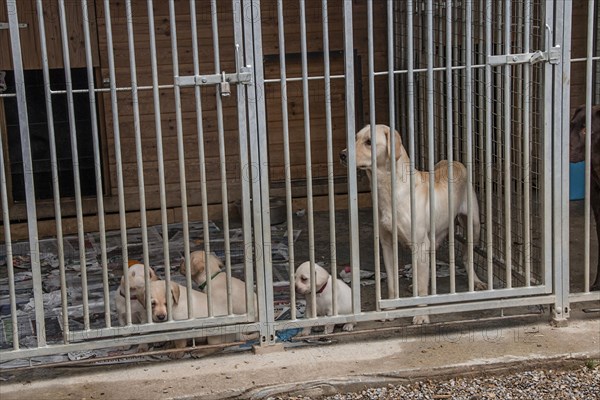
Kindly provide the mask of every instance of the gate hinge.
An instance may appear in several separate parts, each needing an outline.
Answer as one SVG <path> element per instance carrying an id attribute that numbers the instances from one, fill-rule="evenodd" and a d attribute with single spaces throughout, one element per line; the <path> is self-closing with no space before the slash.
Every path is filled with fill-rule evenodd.
<path id="1" fill-rule="evenodd" d="M 175 82 L 176 85 L 182 87 L 196 86 L 219 85 L 223 82 L 234 84 L 234 83 L 247 85 L 252 83 L 252 69 L 249 67 L 242 67 L 239 72 L 233 73 L 228 73 L 205 75 L 199 75 L 176 77 Z"/>
<path id="2" fill-rule="evenodd" d="M 561 47 L 558 45 L 553 47 L 548 51 L 544 52 L 540 50 L 534 52 L 528 53 L 501 55 L 488 56 L 488 65 L 495 66 L 510 65 L 527 63 L 534 64 L 541 62 L 548 62 L 551 64 L 559 64 L 562 55 L 561 51 Z"/>

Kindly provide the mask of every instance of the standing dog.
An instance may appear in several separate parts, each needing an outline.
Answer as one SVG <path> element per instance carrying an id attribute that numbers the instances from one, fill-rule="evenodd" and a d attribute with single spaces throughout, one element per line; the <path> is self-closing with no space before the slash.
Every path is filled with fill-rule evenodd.
<path id="1" fill-rule="evenodd" d="M 591 164 L 590 168 L 591 176 L 591 185 L 590 202 L 596 224 L 596 232 L 598 240 L 600 241 L 600 105 L 592 106 L 592 118 L 591 129 L 586 129 L 585 124 L 586 115 L 585 110 L 585 105 L 581 105 L 576 110 L 570 122 L 570 162 L 580 162 L 585 160 L 585 148 L 586 134 L 591 134 Z M 590 288 L 591 291 L 595 291 L 600 290 L 600 244 L 599 249 L 598 258 L 596 266 L 596 276 L 594 281 Z"/>
<path id="2" fill-rule="evenodd" d="M 317 291 L 316 296 L 316 312 L 317 316 L 329 316 L 333 315 L 332 295 L 333 291 L 332 286 L 332 278 L 326 270 L 317 264 L 315 264 L 315 287 Z M 311 292 L 310 273 L 310 262 L 305 262 L 297 268 L 295 278 L 295 288 L 296 292 L 306 297 L 306 308 L 305 315 L 308 316 L 312 314 L 312 303 L 308 296 Z M 339 278 L 336 282 L 336 293 L 337 311 L 341 314 L 352 314 L 352 295 L 350 287 Z M 325 335 L 333 332 L 335 325 L 325 325 Z M 354 326 L 352 323 L 348 323 L 343 326 L 343 331 L 352 331 Z M 311 327 L 303 328 L 302 335 L 308 335 L 311 331 Z"/>
<path id="3" fill-rule="evenodd" d="M 222 270 L 223 264 L 214 254 L 208 254 L 208 264 L 206 264 L 206 253 L 203 251 L 195 251 L 190 254 L 191 259 L 190 262 L 191 276 L 193 281 L 199 285 L 199 290 L 206 293 L 207 271 L 211 278 L 211 299 L 227 309 L 227 280 L 226 275 Z M 232 276 L 231 281 L 231 297 L 233 314 L 246 314 L 246 288 L 244 282 Z M 180 273 L 185 276 L 186 270 L 185 261 L 183 260 L 180 265 Z M 254 295 L 255 312 L 257 302 L 256 295 Z"/>
<path id="4" fill-rule="evenodd" d="M 144 265 L 137 263 L 134 264 L 130 262 L 128 273 L 130 296 L 131 319 L 133 324 L 137 324 L 146 323 L 146 313 L 145 309 L 139 302 L 135 301 L 137 298 L 139 290 L 144 288 L 145 283 L 144 276 Z M 115 293 L 115 302 L 119 324 L 122 326 L 126 326 L 126 295 L 125 278 L 123 275 L 120 285 Z M 153 269 L 149 268 L 150 281 L 157 281 L 158 277 Z"/>
<path id="5" fill-rule="evenodd" d="M 393 274 L 393 229 L 397 230 L 399 240 L 406 245 L 411 245 L 411 211 L 410 202 L 409 157 L 401 142 L 400 134 L 395 131 L 396 182 L 394 195 L 398 206 L 396 212 L 396 227 L 392 227 L 391 158 L 391 129 L 384 125 L 377 125 L 373 136 L 369 125 L 365 127 L 356 134 L 356 168 L 365 170 L 370 180 L 373 173 L 377 173 L 378 208 L 380 221 L 379 228 L 384 261 L 388 279 L 388 298 L 394 297 L 396 285 L 391 278 Z M 467 224 L 467 194 L 471 190 L 473 201 L 472 207 L 473 221 L 473 238 L 475 246 L 479 243 L 480 227 L 478 203 L 475 191 L 467 185 L 466 179 L 467 173 L 464 165 L 456 161 L 450 165 L 446 159 L 436 164 L 434 172 L 436 247 L 448 236 L 449 226 L 455 221 L 450 216 L 450 212 L 466 230 Z M 418 273 L 418 296 L 427 296 L 430 274 L 429 262 L 430 240 L 430 218 L 429 171 L 415 171 L 415 193 L 417 209 L 414 210 L 416 235 L 413 251 L 418 251 L 417 264 L 416 269 Z M 453 184 L 454 210 L 448 210 L 448 171 L 451 166 L 454 178 Z M 476 290 L 486 289 L 486 285 L 467 267 L 469 277 L 472 273 Z M 429 316 L 414 316 L 413 324 L 429 323 Z M 347 150 L 343 149 L 339 156 L 343 163 L 347 163 Z M 371 150 L 376 150 L 377 165 L 372 167 Z"/>

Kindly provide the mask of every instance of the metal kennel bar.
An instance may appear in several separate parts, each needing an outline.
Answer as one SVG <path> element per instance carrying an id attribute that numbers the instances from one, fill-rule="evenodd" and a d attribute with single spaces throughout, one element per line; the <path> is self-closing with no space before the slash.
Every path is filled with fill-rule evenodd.
<path id="1" fill-rule="evenodd" d="M 40 48 L 42 56 L 42 66 L 44 85 L 44 92 L 46 103 L 49 141 L 53 187 L 53 195 L 56 229 L 57 241 L 59 244 L 57 247 L 61 288 L 61 305 L 63 329 L 63 340 L 66 344 L 69 329 L 65 264 L 65 256 L 64 252 L 62 224 L 60 201 L 60 191 L 58 182 L 58 166 L 54 125 L 51 87 L 50 82 L 46 40 L 44 16 L 43 15 L 43 6 L 41 0 L 36 0 L 37 14 L 42 16 L 38 18 L 38 29 L 40 37 Z M 12 254 L 6 254 L 12 264 Z M 12 326 L 16 326 L 16 315 Z M 11 221 L 7 216 L 4 221 Z M 9 229 L 9 224 L 4 225 Z M 5 237 L 10 238 L 9 234 Z M 18 331 L 15 336 L 18 337 Z M 13 286 L 15 282 L 11 282 Z"/>
<path id="2" fill-rule="evenodd" d="M 24 76 L 17 9 L 16 0 L 7 0 L 6 4 L 9 20 L 10 41 L 14 68 L 15 68 L 15 89 L 18 106 L 18 115 L 20 123 L 20 132 L 21 146 L 23 161 L 25 186 L 26 192 L 27 224 L 29 239 L 29 245 L 33 286 L 33 294 L 35 309 L 37 340 L 37 346 L 42 347 L 46 345 L 46 331 L 44 315 L 40 260 L 38 237 L 37 217 L 35 199 L 35 192 L 30 135 L 28 121 L 27 101 Z"/>
<path id="3" fill-rule="evenodd" d="M 166 196 L 165 173 L 162 127 L 160 112 L 161 107 L 158 74 L 156 39 L 154 19 L 153 0 L 147 0 L 147 5 L 149 36 L 150 57 L 153 95 L 154 117 L 154 124 L 156 132 L 157 151 L 159 186 L 160 209 L 161 219 L 161 229 L 165 232 L 168 228 L 168 222 L 166 202 Z M 171 283 L 170 262 L 168 256 L 165 259 L 165 286 L 170 287 Z M 167 305 L 168 321 L 172 321 L 172 299 L 169 295 L 167 299 Z M 167 236 L 163 236 L 163 254 L 169 254 L 169 241 Z M 201 114 L 201 106 L 198 102 L 198 114 Z M 199 153 L 201 160 L 204 154 L 199 148 Z M 205 230 L 204 234 L 206 238 L 210 238 Z M 205 204 L 204 191 L 203 193 L 203 204 Z"/>

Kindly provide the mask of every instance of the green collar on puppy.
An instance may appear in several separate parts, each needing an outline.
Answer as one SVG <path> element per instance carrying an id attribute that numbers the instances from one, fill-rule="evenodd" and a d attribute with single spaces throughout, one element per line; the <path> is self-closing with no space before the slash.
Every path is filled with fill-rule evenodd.
<path id="1" fill-rule="evenodd" d="M 201 291 L 203 291 L 207 284 L 207 281 L 205 281 L 205 282 L 199 285 L 198 289 Z M 218 271 L 218 272 L 212 275 L 210 279 L 212 280 L 222 272 L 223 271 Z"/>

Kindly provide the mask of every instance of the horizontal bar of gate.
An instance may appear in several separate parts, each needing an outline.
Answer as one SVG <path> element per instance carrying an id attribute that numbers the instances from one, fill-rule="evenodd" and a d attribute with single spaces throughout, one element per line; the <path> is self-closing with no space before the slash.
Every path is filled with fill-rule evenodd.
<path id="1" fill-rule="evenodd" d="M 357 314 L 353 314 L 293 320 L 282 320 L 274 322 L 275 329 L 278 330 L 304 327 L 328 324 L 341 324 L 353 322 L 363 322 L 376 320 L 394 318 L 401 318 L 412 317 L 416 315 L 428 315 L 467 312 L 471 311 L 496 309 L 542 305 L 555 303 L 555 295 L 549 295 L 547 296 L 534 296 L 521 298 L 517 297 L 467 303 L 437 305 L 429 307 L 414 307 L 402 309 L 389 310 L 378 312 L 369 312 Z"/>
<path id="2" fill-rule="evenodd" d="M 67 344 L 51 345 L 43 347 L 6 351 L 1 353 L 1 358 L 2 362 L 33 357 L 40 357 L 70 352 L 93 350 L 118 346 L 124 346 L 133 345 L 141 343 L 150 343 L 183 339 L 215 335 L 223 335 L 241 332 L 249 333 L 258 331 L 258 327 L 256 323 L 244 325 L 211 327 L 205 327 L 174 332 L 174 331 L 147 334 L 138 336 L 131 336 L 114 339 L 108 339 L 92 340 L 84 342 Z M 218 328 L 218 332 L 214 331 Z"/>
<path id="3" fill-rule="evenodd" d="M 73 341 L 80 340 L 84 340 L 94 338 L 114 337 L 116 335 L 127 335 L 136 333 L 157 332 L 161 332 L 182 329 L 200 328 L 222 326 L 243 323 L 253 322 L 253 319 L 245 315 L 241 316 L 227 316 L 197 319 L 171 321 L 161 323 L 132 325 L 106 328 L 92 329 L 88 330 L 69 332 L 69 340 Z"/>
<path id="4" fill-rule="evenodd" d="M 387 300 L 381 300 L 379 305 L 383 308 L 428 304 L 436 304 L 458 302 L 474 300 L 498 299 L 519 296 L 550 294 L 552 290 L 544 286 L 537 287 L 521 288 L 497 289 L 490 291 L 483 291 L 436 295 L 429 295 L 426 297 L 419 297 L 403 298 Z"/>

